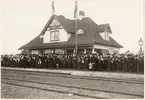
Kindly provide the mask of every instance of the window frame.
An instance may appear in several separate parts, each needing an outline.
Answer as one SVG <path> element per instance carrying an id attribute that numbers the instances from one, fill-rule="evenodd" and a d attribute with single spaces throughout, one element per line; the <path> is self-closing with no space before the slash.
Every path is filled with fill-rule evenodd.
<path id="1" fill-rule="evenodd" d="M 52 30 L 54 31 L 50 31 L 50 42 L 60 41 L 60 39 L 59 30 Z M 52 32 L 54 35 L 52 40 Z M 56 38 L 56 33 L 58 37 L 58 39 L 56 39 Z"/>
<path id="2" fill-rule="evenodd" d="M 78 29 L 77 32 L 77 34 L 84 34 L 84 30 L 82 29 Z"/>

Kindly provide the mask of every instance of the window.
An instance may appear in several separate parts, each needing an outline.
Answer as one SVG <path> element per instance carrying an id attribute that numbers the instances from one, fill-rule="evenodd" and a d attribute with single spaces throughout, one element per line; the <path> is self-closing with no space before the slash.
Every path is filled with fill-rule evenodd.
<path id="1" fill-rule="evenodd" d="M 32 49 L 31 54 L 38 54 L 38 50 L 33 50 Z"/>
<path id="2" fill-rule="evenodd" d="M 50 41 L 59 41 L 59 31 L 58 30 L 56 31 L 50 31 Z"/>
<path id="3" fill-rule="evenodd" d="M 85 32 L 81 29 L 80 28 L 77 32 L 77 34 L 83 34 Z"/>

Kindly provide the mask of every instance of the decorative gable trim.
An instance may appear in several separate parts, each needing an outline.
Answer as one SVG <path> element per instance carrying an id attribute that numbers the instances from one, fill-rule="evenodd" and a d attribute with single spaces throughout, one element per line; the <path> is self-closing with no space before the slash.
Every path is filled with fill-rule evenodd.
<path id="1" fill-rule="evenodd" d="M 53 19 L 54 17 L 55 16 L 51 16 L 50 18 L 41 32 L 40 35 L 44 35 L 46 30 L 47 30 L 48 26 Z"/>
<path id="2" fill-rule="evenodd" d="M 55 19 L 53 19 L 50 24 L 49 26 L 59 26 L 61 24 Z"/>
<path id="3" fill-rule="evenodd" d="M 62 25 L 54 18 L 48 26 L 47 29 L 47 31 L 59 29 L 63 29 Z"/>

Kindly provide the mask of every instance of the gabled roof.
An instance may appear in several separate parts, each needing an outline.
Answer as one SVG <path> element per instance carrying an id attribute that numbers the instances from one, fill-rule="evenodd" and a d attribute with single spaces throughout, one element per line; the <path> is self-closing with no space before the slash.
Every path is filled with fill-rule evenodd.
<path id="1" fill-rule="evenodd" d="M 108 23 L 106 24 L 102 24 L 98 25 L 98 32 L 104 32 L 104 30 L 108 31 L 108 32 L 112 33 L 111 29 L 109 24 Z"/>
<path id="2" fill-rule="evenodd" d="M 47 48 L 62 48 L 75 47 L 75 20 L 73 20 L 66 18 L 63 16 L 53 15 L 49 20 L 43 29 L 39 36 L 38 36 L 34 39 L 25 45 L 20 48 L 21 49 L 28 48 L 26 49 L 30 49 Z M 81 20 L 77 20 L 77 28 L 79 29 L 83 29 L 84 33 L 85 34 L 78 34 L 77 36 L 77 40 L 78 46 L 93 46 L 94 44 L 98 44 L 110 46 L 115 47 L 122 48 L 122 46 L 115 41 L 112 37 L 110 37 L 110 41 L 103 40 L 100 35 L 99 32 L 106 31 L 106 28 L 110 28 L 109 24 L 106 24 L 98 25 L 92 20 L 88 17 L 86 17 Z M 48 43 L 43 43 L 43 39 L 39 37 L 41 36 L 40 35 L 45 33 L 45 29 L 46 30 L 53 19 L 54 17 L 63 27 L 67 32 L 71 33 L 71 35 L 68 41 L 64 42 Z M 111 32 L 111 29 L 110 30 Z"/>
<path id="3" fill-rule="evenodd" d="M 61 16 L 56 15 L 52 15 L 48 21 L 43 29 L 40 34 L 45 34 L 45 32 L 52 20 L 55 19 L 60 23 L 67 32 L 74 33 L 75 28 L 74 23 L 75 23 L 74 20 L 69 19 L 64 17 L 65 16 L 59 15 Z"/>

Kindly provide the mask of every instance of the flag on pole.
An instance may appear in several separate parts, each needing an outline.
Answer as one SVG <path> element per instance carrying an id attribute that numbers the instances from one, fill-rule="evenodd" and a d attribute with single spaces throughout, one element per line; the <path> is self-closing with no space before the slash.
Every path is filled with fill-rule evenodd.
<path id="1" fill-rule="evenodd" d="M 54 14 L 55 10 L 54 5 L 54 1 L 52 1 L 52 14 Z"/>
<path id="2" fill-rule="evenodd" d="M 75 1 L 75 7 L 74 14 L 74 18 L 77 18 L 77 1 Z"/>

